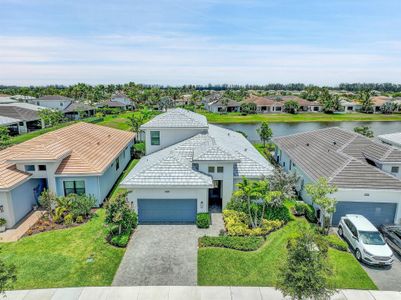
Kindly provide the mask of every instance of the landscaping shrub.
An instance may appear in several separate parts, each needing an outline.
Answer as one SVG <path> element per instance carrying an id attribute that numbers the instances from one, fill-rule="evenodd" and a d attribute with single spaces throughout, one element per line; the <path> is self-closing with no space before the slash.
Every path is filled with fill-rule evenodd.
<path id="1" fill-rule="evenodd" d="M 228 235 L 233 236 L 262 236 L 266 235 L 275 230 L 281 227 L 285 223 L 279 220 L 263 220 L 261 227 L 251 228 L 249 226 L 249 220 L 247 215 L 243 212 L 236 211 L 232 210 L 223 210 L 223 216 L 227 233 Z"/>
<path id="2" fill-rule="evenodd" d="M 305 216 L 308 221 L 312 223 L 317 223 L 318 220 L 317 219 L 314 207 L 311 205 L 307 204 L 305 211 Z"/>
<path id="3" fill-rule="evenodd" d="M 299 201 L 296 201 L 293 208 L 294 212 L 294 213 L 296 216 L 300 216 L 305 215 L 306 210 L 307 208 L 307 204 L 303 202 Z"/>
<path id="4" fill-rule="evenodd" d="M 131 232 L 124 232 L 123 234 L 111 236 L 109 243 L 117 247 L 126 247 L 128 243 L 130 238 Z"/>
<path id="5" fill-rule="evenodd" d="M 197 216 L 196 220 L 196 224 L 198 228 L 209 228 L 210 224 L 210 214 L 208 213 L 198 213 Z"/>
<path id="6" fill-rule="evenodd" d="M 71 213 L 67 214 L 64 218 L 64 224 L 68 226 L 73 224 L 74 218 L 73 220 L 73 215 Z"/>
<path id="7" fill-rule="evenodd" d="M 276 207 L 277 206 L 268 206 L 265 212 L 265 219 L 268 220 L 279 220 L 285 223 L 289 222 L 292 218 L 290 211 L 285 205 L 284 205 Z"/>
<path id="8" fill-rule="evenodd" d="M 342 251 L 348 251 L 348 244 L 335 234 L 331 234 L 323 237 L 325 238 L 325 239 L 328 243 L 329 247 Z"/>
<path id="9" fill-rule="evenodd" d="M 205 236 L 200 238 L 199 239 L 199 247 L 219 247 L 233 249 L 243 251 L 254 251 L 261 247 L 265 241 L 263 237 L 255 236 L 242 237 L 230 236 L 221 236 L 215 237 Z"/>

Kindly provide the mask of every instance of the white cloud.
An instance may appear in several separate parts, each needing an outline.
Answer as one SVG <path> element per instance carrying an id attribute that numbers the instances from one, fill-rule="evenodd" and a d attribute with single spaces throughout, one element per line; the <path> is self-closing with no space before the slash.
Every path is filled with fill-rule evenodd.
<path id="1" fill-rule="evenodd" d="M 21 37 L 0 36 L 0 84 L 67 84 L 79 82 L 95 83 L 124 82 L 130 81 L 163 84 L 252 83 L 262 84 L 272 82 L 300 82 L 320 84 L 333 84 L 349 81 L 367 81 L 372 82 L 397 81 L 401 74 L 401 57 L 391 51 L 392 47 L 398 47 L 399 43 L 393 43 L 387 48 L 383 47 L 374 49 L 365 45 L 357 45 L 336 49 L 297 44 L 232 44 L 224 43 L 211 37 L 186 35 L 173 33 L 162 35 L 113 35 L 88 38 L 30 37 Z"/>

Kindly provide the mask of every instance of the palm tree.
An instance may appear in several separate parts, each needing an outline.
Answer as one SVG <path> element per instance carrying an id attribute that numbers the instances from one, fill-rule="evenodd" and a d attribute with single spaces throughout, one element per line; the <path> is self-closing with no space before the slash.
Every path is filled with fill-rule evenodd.
<path id="1" fill-rule="evenodd" d="M 361 91 L 358 95 L 358 101 L 361 103 L 362 107 L 362 112 L 369 113 L 373 112 L 373 103 L 371 97 L 372 94 L 371 91 Z"/>

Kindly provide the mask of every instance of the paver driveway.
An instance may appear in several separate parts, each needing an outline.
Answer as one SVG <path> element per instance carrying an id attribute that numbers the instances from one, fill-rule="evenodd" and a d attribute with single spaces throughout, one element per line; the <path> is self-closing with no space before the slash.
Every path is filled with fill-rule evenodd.
<path id="1" fill-rule="evenodd" d="M 199 229 L 194 225 L 140 225 L 137 229 L 128 245 L 127 249 L 113 282 L 114 286 L 153 285 L 173 285 L 188 286 L 197 284 L 197 245 L 199 237 L 205 235 L 218 235 L 220 230 L 224 227 L 221 214 L 212 214 L 213 225 L 208 229 Z"/>

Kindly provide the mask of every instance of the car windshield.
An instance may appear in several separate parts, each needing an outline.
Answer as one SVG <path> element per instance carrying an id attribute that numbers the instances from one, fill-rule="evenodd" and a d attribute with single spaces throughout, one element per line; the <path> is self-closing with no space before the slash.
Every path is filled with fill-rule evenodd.
<path id="1" fill-rule="evenodd" d="M 359 231 L 360 237 L 363 243 L 369 245 L 385 245 L 385 242 L 381 236 L 379 232 L 371 231 Z"/>

